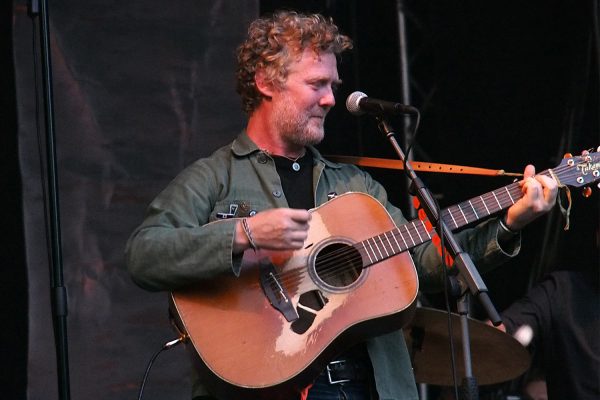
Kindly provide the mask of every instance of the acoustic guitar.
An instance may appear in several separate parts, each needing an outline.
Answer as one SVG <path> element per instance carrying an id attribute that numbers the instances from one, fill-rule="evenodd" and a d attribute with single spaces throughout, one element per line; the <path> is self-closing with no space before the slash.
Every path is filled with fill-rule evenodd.
<path id="1" fill-rule="evenodd" d="M 384 207 L 373 197 L 360 193 L 346 193 L 312 210 L 312 217 L 305 248 L 295 251 L 248 250 L 243 255 L 240 277 L 222 275 L 212 281 L 171 293 L 171 313 L 178 329 L 186 335 L 192 349 L 193 360 L 204 381 L 214 394 L 228 399 L 297 399 L 300 391 L 313 381 L 331 359 L 353 345 L 368 338 L 401 328 L 410 321 L 414 311 L 419 282 L 414 264 L 407 250 L 432 239 L 435 235 L 429 224 L 419 219 L 396 226 Z M 447 227 L 457 229 L 499 212 L 509 207 L 523 196 L 517 182 L 471 199 L 442 211 L 441 215 Z M 559 166 L 540 173 L 554 178 L 562 185 L 581 187 L 600 179 L 600 154 L 586 152 L 581 156 L 565 158 Z"/>

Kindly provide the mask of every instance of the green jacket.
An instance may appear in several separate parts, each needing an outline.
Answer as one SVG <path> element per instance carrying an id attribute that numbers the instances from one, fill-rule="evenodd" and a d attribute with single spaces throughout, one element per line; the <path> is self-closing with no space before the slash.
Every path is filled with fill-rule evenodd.
<path id="1" fill-rule="evenodd" d="M 246 134 L 242 133 L 232 144 L 222 147 L 207 158 L 198 160 L 179 174 L 150 204 L 145 220 L 133 233 L 127 244 L 126 252 L 127 264 L 133 280 L 144 289 L 155 291 L 173 291 L 180 287 L 224 273 L 239 273 L 240 257 L 231 255 L 236 218 L 220 219 L 218 213 L 232 214 L 236 217 L 250 216 L 265 209 L 288 206 L 273 160 L 256 146 Z M 367 347 L 374 369 L 379 400 L 418 399 L 412 368 L 402 332 L 400 330 L 368 340 Z M 315 205 L 324 204 L 331 193 L 361 192 L 368 193 L 379 201 L 398 225 L 406 221 L 400 210 L 389 203 L 385 189 L 367 173 L 352 165 L 334 163 L 324 159 L 316 149 L 310 147 L 314 160 L 313 178 Z M 497 242 L 498 224 L 496 219 L 491 219 L 472 229 L 464 230 L 458 236 L 461 245 L 483 273 L 518 253 L 521 241 L 516 238 L 508 255 Z M 420 289 L 426 291 L 438 290 L 442 281 L 442 267 L 435 247 L 428 243 L 414 249 L 413 257 L 419 277 Z M 204 392 L 200 385 L 195 385 L 194 396 Z"/>

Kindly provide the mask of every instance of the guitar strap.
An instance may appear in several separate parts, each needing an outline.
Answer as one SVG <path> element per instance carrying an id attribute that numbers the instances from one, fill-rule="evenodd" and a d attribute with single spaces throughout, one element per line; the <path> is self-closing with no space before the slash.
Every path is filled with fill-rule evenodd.
<path id="1" fill-rule="evenodd" d="M 522 177 L 523 173 L 513 173 L 500 170 L 455 165 L 415 161 L 411 161 L 412 168 L 417 171 L 430 172 L 460 174 L 482 175 L 489 176 L 509 176 Z M 396 169 L 400 170 L 404 169 L 404 163 L 399 160 L 385 159 L 366 157 L 347 156 L 337 155 L 327 155 L 323 157 L 335 162 L 352 164 L 365 167 Z"/>

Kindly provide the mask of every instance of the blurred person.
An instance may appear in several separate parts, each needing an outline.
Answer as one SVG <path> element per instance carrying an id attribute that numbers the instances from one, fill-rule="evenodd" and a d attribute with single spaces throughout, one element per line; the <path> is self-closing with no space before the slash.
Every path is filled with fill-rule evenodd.
<path id="1" fill-rule="evenodd" d="M 580 270 L 562 270 L 551 272 L 529 290 L 524 297 L 514 303 L 501 313 L 503 323 L 498 328 L 514 336 L 524 345 L 528 345 L 545 374 L 545 381 L 540 379 L 531 381 L 524 392 L 532 398 L 543 398 L 544 386 L 547 386 L 547 400 L 575 399 L 580 400 L 596 400 L 600 398 L 600 268 L 587 266 Z"/>

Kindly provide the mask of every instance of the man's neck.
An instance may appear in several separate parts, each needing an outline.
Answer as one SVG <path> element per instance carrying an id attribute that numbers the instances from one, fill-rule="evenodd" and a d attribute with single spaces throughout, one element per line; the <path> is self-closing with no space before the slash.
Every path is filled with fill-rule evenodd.
<path id="1" fill-rule="evenodd" d="M 306 150 L 304 146 L 294 146 L 283 140 L 280 134 L 274 130 L 268 118 L 266 117 L 267 113 L 263 112 L 260 107 L 250 116 L 247 124 L 246 131 L 248 135 L 260 149 L 264 150 L 273 155 L 278 155 L 290 158 L 295 158 L 304 154 Z"/>

